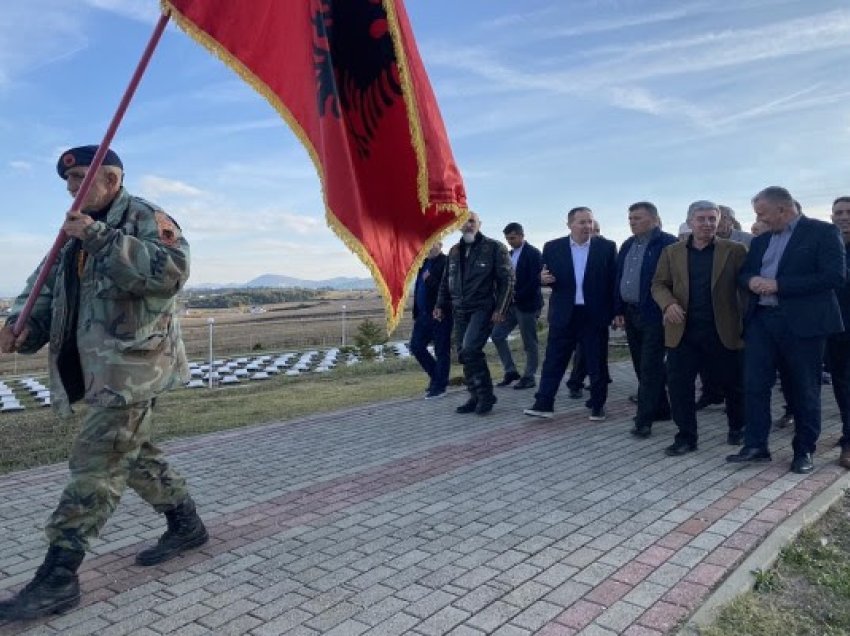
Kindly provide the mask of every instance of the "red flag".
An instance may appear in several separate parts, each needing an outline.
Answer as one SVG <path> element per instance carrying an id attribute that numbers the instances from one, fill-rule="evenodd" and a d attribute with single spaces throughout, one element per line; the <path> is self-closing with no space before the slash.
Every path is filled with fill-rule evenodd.
<path id="1" fill-rule="evenodd" d="M 443 234 L 460 226 L 468 213 L 462 179 L 454 161 L 439 110 L 415 43 L 402 0 L 162 0 L 163 9 L 192 37 L 211 50 L 263 95 L 289 124 L 310 153 L 322 183 L 328 224 L 370 269 L 384 298 L 390 331 L 397 326 L 409 286 L 431 245 Z"/>

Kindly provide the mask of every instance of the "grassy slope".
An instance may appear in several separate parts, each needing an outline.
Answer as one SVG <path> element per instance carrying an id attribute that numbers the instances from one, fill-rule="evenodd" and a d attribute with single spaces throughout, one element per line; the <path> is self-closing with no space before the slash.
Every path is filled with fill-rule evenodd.
<path id="1" fill-rule="evenodd" d="M 850 499 L 846 494 L 826 515 L 801 533 L 795 542 L 784 549 L 775 567 L 768 572 L 756 572 L 756 589 L 740 597 L 723 609 L 715 623 L 700 632 L 702 636 L 834 636 L 850 634 Z"/>

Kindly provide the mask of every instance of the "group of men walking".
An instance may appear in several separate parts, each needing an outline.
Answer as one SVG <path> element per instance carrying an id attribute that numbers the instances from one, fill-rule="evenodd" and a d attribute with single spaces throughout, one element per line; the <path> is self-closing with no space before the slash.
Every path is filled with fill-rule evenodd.
<path id="1" fill-rule="evenodd" d="M 846 248 L 850 243 L 850 197 L 839 197 L 832 206 L 832 224 L 806 217 L 790 192 L 773 185 L 752 198 L 758 237 L 732 228 L 734 210 L 703 199 L 687 208 L 687 231 L 680 239 L 663 231 L 657 207 L 646 200 L 629 206 L 628 219 L 632 235 L 620 248 L 600 234 L 591 209 L 578 206 L 567 213 L 568 236 L 547 242 L 541 252 L 525 241 L 522 226 L 513 222 L 503 229 L 508 246 L 480 234 L 481 221 L 474 213 L 462 228 L 463 238 L 444 257 L 436 247 L 428 261 L 446 260 L 445 273 L 439 283 L 431 278 L 434 265 L 425 264 L 417 282 L 414 327 L 411 348 L 432 379 L 426 398 L 442 397 L 447 383 L 451 342 L 434 338 L 434 356 L 427 351 L 428 334 L 454 321 L 454 338 L 470 398 L 456 412 L 486 414 L 497 401 L 483 349 L 489 336 L 496 347 L 505 375 L 495 387 L 536 388 L 533 405 L 523 412 L 532 417 L 553 418 L 555 398 L 572 358 L 574 374 L 567 384 L 571 398 L 584 399 L 584 374 L 589 378 L 588 419 L 604 421 L 609 378 L 607 362 L 609 328 L 624 329 L 638 385 L 632 436 L 649 438 L 654 422 L 673 419 L 678 431 L 666 454 L 680 456 L 698 449 L 696 382 L 724 397 L 728 427 L 727 442 L 741 449 L 726 458 L 731 463 L 769 461 L 770 398 L 780 368 L 784 379 L 783 388 L 795 425 L 791 471 L 810 473 L 821 426 L 820 395 L 823 364 L 827 363 L 843 423 L 840 464 L 850 469 L 850 287 L 847 282 Z M 548 336 L 537 385 L 538 350 L 537 325 L 543 303 L 541 287 L 549 287 Z M 518 326 L 527 363 L 520 374 L 505 339 Z M 430 305 L 419 305 L 420 288 L 435 288 Z"/>
<path id="2" fill-rule="evenodd" d="M 850 196 L 834 200 L 831 224 L 805 217 L 787 189 L 769 186 L 752 199 L 762 232 L 749 245 L 718 236 L 723 207 L 697 200 L 688 209 L 689 234 L 682 241 L 662 231 L 657 208 L 647 201 L 631 205 L 628 217 L 633 236 L 618 249 L 601 235 L 589 207 L 577 207 L 567 213 L 568 236 L 545 243 L 542 253 L 525 241 L 522 226 L 513 222 L 503 229 L 508 245 L 482 235 L 480 218 L 472 213 L 461 228 L 463 238 L 444 255 L 436 244 L 419 272 L 414 293 L 414 328 L 410 348 L 429 376 L 428 400 L 446 395 L 453 339 L 469 396 L 456 412 L 487 414 L 497 401 L 483 346 L 492 337 L 505 371 L 499 387 L 536 391 L 528 416 L 552 418 L 555 398 L 571 358 L 575 358 L 569 397 L 583 398 L 584 375 L 589 376 L 589 419 L 604 421 L 608 387 L 607 355 L 609 327 L 624 328 L 638 382 L 633 434 L 641 439 L 651 435 L 653 422 L 672 416 L 679 430 L 666 454 L 679 455 L 697 450 L 695 376 L 725 395 L 730 444 L 744 444 L 728 462 L 769 462 L 770 395 L 781 368 L 795 425 L 793 472 L 810 472 L 821 423 L 820 398 L 822 365 L 826 360 L 843 422 L 840 464 L 850 469 L 850 288 L 847 284 L 847 250 L 850 245 Z M 106 152 L 98 172 L 89 174 L 97 146 L 81 146 L 62 153 L 56 170 L 74 196 L 89 182 L 88 194 L 67 214 L 62 229 L 69 239 L 45 274 L 45 283 L 24 323 L 23 308 L 45 263 L 32 275 L 0 332 L 0 352 L 34 353 L 48 343 L 52 401 L 60 414 L 70 414 L 74 403 L 88 406 L 70 452 L 70 480 L 47 524 L 48 551 L 32 580 L 13 597 L 0 602 L 0 620 L 30 619 L 67 610 L 80 602 L 78 570 L 88 549 L 129 486 L 166 519 L 166 530 L 156 544 L 138 552 L 135 562 L 142 567 L 159 564 L 206 543 L 209 537 L 185 482 L 152 442 L 152 415 L 158 395 L 187 379 L 187 364 L 175 310 L 175 298 L 189 276 L 190 248 L 178 224 L 159 207 L 129 194 L 123 186 L 123 163 L 113 151 Z M 537 322 L 543 306 L 542 287 L 550 288 L 548 338 L 538 383 Z M 505 340 L 519 326 L 526 366 L 520 374 Z"/>

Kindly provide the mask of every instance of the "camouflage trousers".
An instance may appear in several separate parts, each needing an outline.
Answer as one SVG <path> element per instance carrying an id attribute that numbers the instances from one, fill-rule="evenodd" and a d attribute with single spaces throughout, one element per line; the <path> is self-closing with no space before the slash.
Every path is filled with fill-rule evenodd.
<path id="1" fill-rule="evenodd" d="M 86 551 L 89 546 L 89 537 L 96 537 L 115 509 L 127 485 L 159 512 L 164 512 L 188 497 L 185 480 L 169 466 L 161 452 L 151 441 L 152 400 L 118 408 L 90 408 L 79 433 L 73 443 L 69 461 L 71 478 L 46 526 L 46 535 L 51 544 L 78 551 Z"/>

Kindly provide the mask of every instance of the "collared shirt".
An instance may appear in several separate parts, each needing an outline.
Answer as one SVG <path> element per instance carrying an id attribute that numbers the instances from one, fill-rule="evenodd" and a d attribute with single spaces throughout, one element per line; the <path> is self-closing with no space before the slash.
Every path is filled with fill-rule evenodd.
<path id="1" fill-rule="evenodd" d="M 577 306 L 585 304 L 583 292 L 583 283 L 590 245 L 591 242 L 589 238 L 584 244 L 577 243 L 570 237 L 570 245 L 576 286 L 575 305 Z"/>
<path id="2" fill-rule="evenodd" d="M 768 246 L 762 258 L 762 262 L 760 272 L 760 276 L 766 278 L 775 280 L 778 272 L 779 263 L 791 237 L 795 228 L 801 217 L 798 215 L 780 232 L 771 234 Z M 776 306 L 780 303 L 777 294 L 771 294 L 769 295 L 760 295 L 758 305 L 771 306 Z"/>
<path id="3" fill-rule="evenodd" d="M 642 265 L 644 257 L 651 233 L 639 236 L 636 236 L 624 260 L 624 267 L 622 277 L 620 283 L 620 294 L 624 302 L 630 304 L 638 304 L 640 301 L 640 285 Z"/>
<path id="4" fill-rule="evenodd" d="M 523 248 L 526 242 L 523 242 L 521 246 L 512 250 L 510 255 L 511 255 L 512 266 L 515 272 L 516 271 L 518 262 Z"/>
<path id="5" fill-rule="evenodd" d="M 689 295 L 687 313 L 687 327 L 714 325 L 713 301 L 711 290 L 711 284 L 715 247 L 714 240 L 703 248 L 699 249 L 693 246 L 693 236 L 687 240 Z"/>

